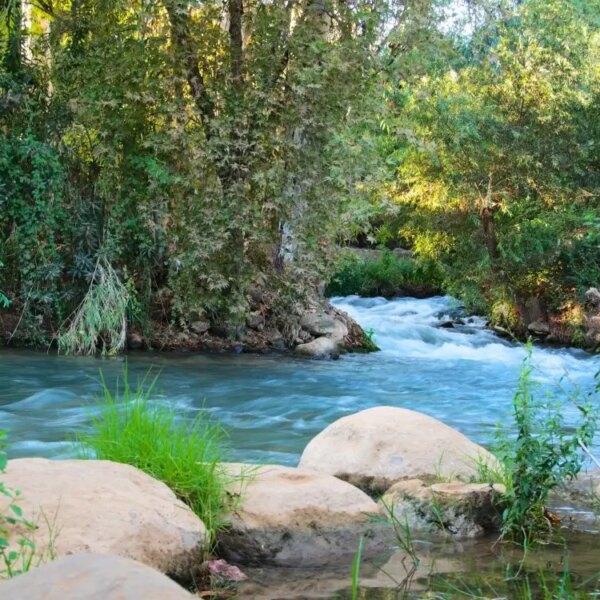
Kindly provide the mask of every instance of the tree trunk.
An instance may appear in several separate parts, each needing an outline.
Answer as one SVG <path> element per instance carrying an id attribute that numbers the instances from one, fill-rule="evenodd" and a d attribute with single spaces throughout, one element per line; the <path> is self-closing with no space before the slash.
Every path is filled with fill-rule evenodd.
<path id="1" fill-rule="evenodd" d="M 494 217 L 497 207 L 494 203 L 492 198 L 493 186 L 492 188 L 493 177 L 493 173 L 490 172 L 488 176 L 487 191 L 482 203 L 481 216 L 482 227 L 492 272 L 498 274 L 500 270 L 499 267 L 499 256 L 496 231 Z"/>
<path id="2" fill-rule="evenodd" d="M 496 273 L 499 271 L 499 256 L 496 229 L 494 219 L 495 210 L 491 207 L 484 207 L 481 213 L 482 228 L 492 271 Z"/>
<path id="3" fill-rule="evenodd" d="M 230 57 L 232 80 L 235 91 L 240 95 L 243 91 L 243 46 L 242 29 L 243 7 L 243 0 L 228 0 L 229 22 Z"/>
<path id="4" fill-rule="evenodd" d="M 211 121 L 214 116 L 214 104 L 206 89 L 204 79 L 200 70 L 195 51 L 191 42 L 190 25 L 190 17 L 187 0 L 165 0 L 165 5 L 169 18 L 171 29 L 171 36 L 174 47 L 185 68 L 185 75 L 195 104 L 204 128 L 204 132 L 207 139 L 211 138 Z"/>

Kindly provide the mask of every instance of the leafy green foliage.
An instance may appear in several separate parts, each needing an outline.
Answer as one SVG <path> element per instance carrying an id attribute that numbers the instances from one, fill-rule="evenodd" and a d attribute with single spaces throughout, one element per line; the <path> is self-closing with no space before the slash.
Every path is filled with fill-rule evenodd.
<path id="1" fill-rule="evenodd" d="M 383 195 L 393 201 L 381 204 L 386 226 L 411 245 L 418 256 L 439 262 L 446 288 L 474 309 L 490 311 L 492 304 L 509 300 L 514 305 L 530 297 L 538 297 L 549 311 L 558 311 L 565 302 L 580 300 L 586 287 L 597 284 L 600 274 L 597 234 L 598 156 L 594 133 L 598 131 L 600 98 L 598 1 L 570 2 L 566 0 L 527 0 L 517 3 L 475 2 L 470 23 L 446 28 L 446 34 L 432 36 L 440 57 L 432 61 L 429 49 L 417 47 L 418 66 L 392 65 L 386 82 L 381 149 L 388 164 L 395 170 L 393 179 L 386 184 Z"/>
<path id="2" fill-rule="evenodd" d="M 584 462 L 583 448 L 591 443 L 597 427 L 598 413 L 590 401 L 582 402 L 577 396 L 569 397 L 569 403 L 579 414 L 579 421 L 576 425 L 566 428 L 565 415 L 569 406 L 551 396 L 541 398 L 532 377 L 533 369 L 530 346 L 522 367 L 518 388 L 513 400 L 514 417 L 517 433 L 515 438 L 508 438 L 501 431 L 497 454 L 504 468 L 502 479 L 507 488 L 504 501 L 506 507 L 503 514 L 503 535 L 521 542 L 528 543 L 541 533 L 550 531 L 550 523 L 544 512 L 550 492 L 563 482 L 577 476 Z M 490 477 L 491 473 L 484 473 L 484 478 Z"/>
<path id="3" fill-rule="evenodd" d="M 384 250 L 378 259 L 362 258 L 355 255 L 349 255 L 341 259 L 335 272 L 326 289 L 326 294 L 330 296 L 358 294 L 364 296 L 383 296 L 387 297 L 399 295 L 430 295 L 436 291 L 436 285 L 439 281 L 435 263 L 410 259 L 398 258 L 392 251 Z"/>
<path id="4" fill-rule="evenodd" d="M 94 354 L 100 347 L 103 354 L 115 354 L 124 348 L 126 339 L 127 321 L 127 310 L 129 302 L 129 292 L 112 267 L 106 260 L 99 260 L 93 273 L 89 290 L 81 304 L 72 318 L 68 329 L 59 336 L 59 350 L 67 354 Z"/>
<path id="5" fill-rule="evenodd" d="M 330 272 L 338 223 L 351 221 L 350 209 L 363 194 L 357 183 L 367 175 L 370 153 L 356 143 L 371 118 L 378 57 L 371 51 L 384 32 L 391 7 L 384 2 L 284 2 L 163 0 L 150 4 L 137 0 L 62 2 L 32 6 L 13 0 L 14 11 L 0 13 L 0 31 L 10 39 L 0 48 L 0 260 L 4 265 L 0 288 L 14 299 L 13 310 L 22 314 L 21 328 L 41 322 L 60 339 L 64 319 L 69 319 L 61 349 L 89 352 L 94 341 L 102 340 L 96 325 L 88 321 L 80 335 L 81 320 L 99 301 L 93 273 L 100 257 L 106 260 L 123 283 L 129 282 L 131 306 L 136 306 L 136 319 L 145 324 L 153 317 L 152 304 L 159 291 L 169 291 L 173 299 L 162 315 L 167 322 L 185 318 L 193 311 L 221 323 L 240 325 L 248 312 L 248 292 L 252 286 L 267 287 L 274 311 L 284 320 Z M 121 318 L 121 304 L 113 319 Z"/>
<path id="6" fill-rule="evenodd" d="M 131 387 L 126 369 L 122 384 L 114 393 L 103 382 L 103 397 L 98 407 L 98 414 L 92 418 L 90 430 L 79 438 L 87 456 L 91 455 L 98 459 L 109 460 L 134 466 L 163 482 L 202 519 L 213 539 L 216 532 L 224 523 L 223 518 L 228 503 L 225 487 L 229 480 L 220 467 L 225 455 L 224 433 L 221 427 L 212 421 L 205 411 L 200 411 L 194 418 L 186 419 L 177 414 L 175 409 L 152 399 L 157 378 L 146 384 L 146 377 L 135 389 Z"/>

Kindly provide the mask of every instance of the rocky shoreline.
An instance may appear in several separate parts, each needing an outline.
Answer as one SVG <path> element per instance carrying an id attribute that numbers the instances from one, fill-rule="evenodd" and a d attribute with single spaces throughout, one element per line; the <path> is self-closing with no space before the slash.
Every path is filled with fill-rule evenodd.
<path id="1" fill-rule="evenodd" d="M 234 328 L 212 324 L 205 320 L 194 320 L 179 326 L 178 330 L 170 326 L 165 328 L 157 327 L 154 335 L 146 338 L 140 333 L 130 330 L 127 340 L 127 349 L 134 350 L 149 348 L 161 350 L 268 353 L 292 351 L 299 356 L 311 358 L 336 358 L 343 352 L 359 352 L 372 351 L 376 348 L 359 324 L 344 312 L 323 301 L 312 303 L 308 309 L 289 316 L 284 321 L 265 310 L 257 310 L 248 317 L 244 327 Z"/>
<path id="2" fill-rule="evenodd" d="M 165 307 L 154 310 L 152 324 L 146 335 L 136 326 L 129 326 L 125 349 L 129 351 L 245 353 L 291 353 L 308 358 L 336 358 L 344 352 L 370 352 L 378 349 L 367 333 L 346 313 L 333 306 L 323 297 L 315 298 L 304 307 L 284 316 L 274 311 L 264 293 L 257 292 L 249 297 L 252 310 L 243 325 L 233 326 L 221 323 L 213 323 L 199 314 L 192 314 L 173 322 L 165 318 Z M 586 293 L 586 303 L 573 305 L 558 312 L 548 311 L 536 297 L 519 300 L 513 304 L 494 308 L 488 320 L 488 328 L 500 336 L 517 341 L 525 341 L 531 337 L 539 344 L 557 347 L 575 347 L 593 351 L 600 347 L 600 290 L 591 287 Z M 3 310 L 0 314 L 0 339 L 7 345 L 51 348 L 56 334 L 51 324 L 40 320 L 40 330 L 34 333 L 19 331 L 19 312 Z M 457 316 L 438 325 L 447 328 L 460 327 L 469 317 Z M 155 303 L 168 302 L 167 292 L 156 295 Z"/>
<path id="3" fill-rule="evenodd" d="M 146 335 L 134 325 L 128 328 L 125 349 L 129 351 L 146 350 L 164 352 L 283 353 L 292 351 L 295 355 L 311 358 L 336 358 L 343 352 L 369 352 L 377 349 L 370 338 L 350 316 L 329 304 L 326 300 L 313 301 L 306 309 L 283 318 L 267 309 L 265 305 L 256 304 L 243 325 L 235 327 L 212 322 L 198 315 L 192 315 L 173 324 L 157 317 Z M 35 335 L 19 329 L 19 314 L 14 311 L 0 311 L 0 340 L 6 345 L 36 347 L 47 349 L 55 345 L 53 340 L 56 333 L 50 323 L 40 322 L 40 329 Z"/>

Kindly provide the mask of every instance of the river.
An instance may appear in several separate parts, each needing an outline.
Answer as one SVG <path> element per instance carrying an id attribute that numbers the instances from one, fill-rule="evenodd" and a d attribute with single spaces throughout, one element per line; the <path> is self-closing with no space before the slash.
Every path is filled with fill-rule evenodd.
<path id="1" fill-rule="evenodd" d="M 131 381 L 141 379 L 150 368 L 161 372 L 156 394 L 159 401 L 175 405 L 183 413 L 206 409 L 229 431 L 232 460 L 295 465 L 306 443 L 333 420 L 371 406 L 390 405 L 415 409 L 436 417 L 487 447 L 494 441 L 497 423 L 510 424 L 511 403 L 525 351 L 523 346 L 501 339 L 485 328 L 482 318 L 465 319 L 464 324 L 451 329 L 439 326 L 461 310 L 450 297 L 392 299 L 334 298 L 332 303 L 351 314 L 366 330 L 372 330 L 381 353 L 345 355 L 336 361 L 308 361 L 284 355 L 219 355 L 141 352 L 114 359 L 61 356 L 29 351 L 1 350 L 0 360 L 0 429 L 8 430 L 12 457 L 25 456 L 67 457 L 74 453 L 73 438 L 86 426 L 100 391 L 100 370 L 110 386 L 115 385 L 127 361 Z M 592 389 L 600 358 L 576 350 L 538 348 L 534 349 L 535 375 L 545 389 Z M 574 414 L 575 408 L 567 408 L 567 421 Z"/>

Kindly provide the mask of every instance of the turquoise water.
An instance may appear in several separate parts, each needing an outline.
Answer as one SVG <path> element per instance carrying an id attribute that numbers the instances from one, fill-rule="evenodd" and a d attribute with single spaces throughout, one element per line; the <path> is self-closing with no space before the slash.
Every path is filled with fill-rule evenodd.
<path id="1" fill-rule="evenodd" d="M 382 351 L 376 354 L 347 355 L 336 361 L 307 361 L 286 356 L 171 354 L 135 353 L 127 356 L 130 378 L 141 378 L 151 366 L 161 371 L 157 396 L 159 401 L 173 404 L 184 413 L 207 409 L 224 424 L 230 435 L 233 460 L 272 462 L 294 465 L 308 440 L 337 418 L 378 404 L 412 408 L 436 417 L 486 446 L 493 440 L 496 424 L 509 422 L 510 404 L 525 351 L 522 346 L 500 339 L 485 328 L 482 320 L 475 318 L 452 330 L 438 327 L 458 310 L 451 298 L 383 300 L 351 297 L 332 299 L 335 304 L 355 317 L 367 329 L 372 328 Z M 67 457 L 73 452 L 72 439 L 87 423 L 100 389 L 99 376 L 100 369 L 111 386 L 122 373 L 125 358 L 103 359 L 69 356 L 0 349 L 0 428 L 10 431 L 11 456 Z M 537 379 L 550 390 L 562 379 L 562 387 L 591 389 L 595 372 L 600 368 L 600 358 L 578 351 L 539 348 L 534 351 Z"/>

